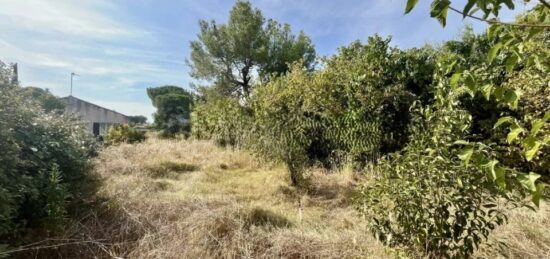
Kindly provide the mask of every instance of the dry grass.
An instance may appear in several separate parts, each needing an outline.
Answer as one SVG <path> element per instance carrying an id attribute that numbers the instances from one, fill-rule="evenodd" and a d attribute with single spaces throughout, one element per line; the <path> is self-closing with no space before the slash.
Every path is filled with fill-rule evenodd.
<path id="1" fill-rule="evenodd" d="M 548 203 L 542 203 L 538 211 L 534 212 L 528 209 L 522 209 L 509 212 L 509 224 L 499 227 L 492 235 L 489 239 L 489 242 L 480 249 L 476 255 L 487 258 L 519 258 L 523 259 L 530 258 L 550 258 L 550 207 Z"/>
<path id="2" fill-rule="evenodd" d="M 65 232 L 64 245 L 53 251 L 34 253 L 33 256 L 76 258 L 258 258 L 381 258 L 396 257 L 395 252 L 383 246 L 372 238 L 363 221 L 349 204 L 348 197 L 357 182 L 356 176 L 350 171 L 332 173 L 319 169 L 310 171 L 310 184 L 307 190 L 299 191 L 290 186 L 284 168 L 274 165 L 264 165 L 248 153 L 216 147 L 208 141 L 162 140 L 152 138 L 143 143 L 105 148 L 96 160 L 96 172 L 104 179 L 97 196 L 103 198 L 77 222 L 72 222 Z M 488 243 L 497 245 L 500 240 L 509 245 L 504 248 L 494 245 L 485 245 L 476 255 L 488 258 L 500 257 L 519 258 L 550 258 L 550 208 L 545 204 L 538 213 L 519 211 L 511 213 L 509 225 L 499 228 Z M 86 240 L 72 245 L 70 240 Z M 49 242 L 56 245 L 60 240 Z"/>
<path id="3" fill-rule="evenodd" d="M 90 220 L 81 222 L 79 229 L 90 239 L 101 241 L 87 246 L 80 254 L 61 252 L 64 257 L 87 256 L 135 258 L 349 258 L 387 258 L 387 250 L 369 235 L 364 224 L 353 209 L 346 204 L 346 194 L 354 182 L 350 174 L 327 174 L 321 170 L 312 170 L 314 180 L 308 190 L 300 192 L 289 185 L 284 168 L 274 165 L 264 165 L 247 153 L 217 147 L 209 142 L 200 141 L 162 140 L 152 138 L 144 143 L 105 148 L 96 161 L 96 172 L 104 179 L 98 195 L 107 199 L 101 206 L 104 215 L 93 215 Z"/>

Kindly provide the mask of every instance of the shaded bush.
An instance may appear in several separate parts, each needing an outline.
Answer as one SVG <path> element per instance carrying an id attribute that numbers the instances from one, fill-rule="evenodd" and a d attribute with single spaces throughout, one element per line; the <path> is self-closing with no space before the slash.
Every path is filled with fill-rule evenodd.
<path id="1" fill-rule="evenodd" d="M 105 145 L 113 145 L 123 143 L 129 143 L 129 144 L 141 142 L 145 140 L 146 138 L 145 132 L 139 130 L 126 124 L 121 124 L 110 127 L 105 137 Z"/>

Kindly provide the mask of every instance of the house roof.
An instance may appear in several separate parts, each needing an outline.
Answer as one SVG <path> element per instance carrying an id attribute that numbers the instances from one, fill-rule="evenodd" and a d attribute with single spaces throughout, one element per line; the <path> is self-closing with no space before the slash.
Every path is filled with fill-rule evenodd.
<path id="1" fill-rule="evenodd" d="M 71 96 L 68 96 L 60 98 L 60 99 L 65 100 L 74 99 L 83 102 L 101 109 L 107 110 L 120 115 L 127 117 L 130 117 L 126 115 L 111 109 L 106 108 L 95 104 L 70 95 Z"/>

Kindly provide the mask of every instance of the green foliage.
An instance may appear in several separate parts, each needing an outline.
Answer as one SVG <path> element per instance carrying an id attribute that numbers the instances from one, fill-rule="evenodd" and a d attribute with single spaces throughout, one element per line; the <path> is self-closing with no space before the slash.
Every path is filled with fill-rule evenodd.
<path id="1" fill-rule="evenodd" d="M 52 94 L 50 93 L 48 89 L 43 89 L 29 86 L 24 89 L 25 94 L 39 103 L 42 108 L 47 112 L 53 111 L 57 113 L 63 113 L 66 106 L 66 103 Z"/>
<path id="2" fill-rule="evenodd" d="M 129 143 L 129 144 L 141 142 L 145 140 L 146 138 L 145 132 L 139 130 L 126 124 L 121 124 L 110 127 L 105 137 L 105 145 L 114 145 L 122 143 Z"/>
<path id="3" fill-rule="evenodd" d="M 377 158 L 379 154 L 399 149 L 406 142 L 408 135 L 406 128 L 410 119 L 408 108 L 415 99 L 430 99 L 431 77 L 434 67 L 434 50 L 429 48 L 417 49 L 405 52 L 389 47 L 389 40 L 376 36 L 370 38 L 366 44 L 356 42 L 345 48 L 341 48 L 339 54 L 325 61 L 324 69 L 317 71 L 311 71 L 300 61 L 294 64 L 286 75 L 272 78 L 261 87 L 256 88 L 246 107 L 242 106 L 238 99 L 225 97 L 216 92 L 203 90 L 203 102 L 197 104 L 192 115 L 193 135 L 199 138 L 213 139 L 222 144 L 236 145 L 251 149 L 268 158 L 285 162 L 291 174 L 291 179 L 296 185 L 300 180 L 302 171 L 308 164 L 318 161 L 328 167 L 340 167 L 345 163 L 350 162 L 359 167 Z"/>
<path id="4" fill-rule="evenodd" d="M 404 149 L 380 161 L 371 184 L 367 184 L 359 193 L 356 200 L 358 207 L 369 219 L 371 229 L 377 237 L 390 245 L 407 246 L 413 251 L 420 251 L 424 254 L 434 258 L 443 257 L 462 258 L 471 255 L 495 227 L 506 222 L 504 211 L 524 205 L 523 200 L 529 192 L 522 185 L 534 186 L 534 178 L 526 179 L 524 185 L 514 180 L 523 174 L 514 170 L 501 167 L 496 159 L 497 153 L 471 144 L 462 140 L 469 136 L 472 118 L 468 111 L 460 108 L 458 98 L 464 93 L 448 87 L 449 81 L 445 68 L 457 57 L 451 54 L 442 56 L 439 63 L 441 68 L 436 75 L 439 82 L 435 92 L 435 103 L 427 107 L 416 106 L 417 113 L 412 124 L 410 141 Z"/>
<path id="5" fill-rule="evenodd" d="M 427 109 L 418 109 L 419 114 L 413 121 L 411 142 L 402 151 L 382 160 L 369 184 L 359 192 L 358 209 L 368 216 L 371 229 L 377 238 L 389 245 L 404 246 L 413 252 L 417 251 L 434 258 L 448 257 L 461 258 L 468 257 L 496 226 L 505 223 L 506 218 L 504 211 L 513 204 L 503 202 L 510 199 L 503 190 L 495 187 L 491 178 L 487 176 L 486 171 L 472 166 L 465 167 L 455 156 L 469 157 L 472 152 L 462 152 L 451 144 L 464 136 L 469 120 L 468 112 Z"/>
<path id="6" fill-rule="evenodd" d="M 376 36 L 369 39 L 366 45 L 357 42 L 345 48 L 340 49 L 340 54 L 328 59 L 323 70 L 310 72 L 302 67 L 300 63 L 295 64 L 287 75 L 274 79 L 255 91 L 251 106 L 254 112 L 253 141 L 252 148 L 270 158 L 285 162 L 289 169 L 293 183 L 297 183 L 301 177 L 301 172 L 306 165 L 314 161 L 320 161 L 327 166 L 341 167 L 344 163 L 351 162 L 359 166 L 369 161 L 374 161 L 378 154 L 397 147 L 406 140 L 407 134 L 400 127 L 408 124 L 408 106 L 417 96 L 406 88 L 428 88 L 431 81 L 404 82 L 402 74 L 406 71 L 413 73 L 420 71 L 416 67 L 411 70 L 414 54 L 404 53 L 390 49 L 389 41 Z"/>
<path id="7" fill-rule="evenodd" d="M 91 165 L 89 158 L 95 154 L 96 146 L 95 140 L 87 131 L 84 124 L 69 115 L 46 113 L 34 99 L 28 97 L 22 88 L 1 77 L 0 92 L 0 144 L 2 151 L 0 155 L 0 240 L 9 240 L 16 237 L 27 227 L 31 226 L 35 227 L 48 218 L 57 218 L 62 214 L 64 203 L 80 199 L 86 195 L 89 188 L 85 188 L 93 179 L 89 173 Z M 56 199 L 62 196 L 66 198 Z"/>
<path id="8" fill-rule="evenodd" d="M 548 122 L 550 115 L 546 98 L 533 93 L 544 93 L 548 81 L 548 35 L 538 25 L 548 24 L 549 8 L 539 5 L 534 10 L 520 18 L 514 23 L 504 23 L 488 20 L 492 25 L 485 35 L 477 36 L 467 31 L 461 41 L 453 41 L 446 43 L 438 61 L 434 76 L 437 83 L 434 93 L 434 102 L 429 106 L 416 108 L 419 113 L 412 124 L 409 142 L 403 150 L 383 159 L 377 168 L 373 181 L 362 188 L 356 199 L 358 207 L 369 219 L 371 229 L 377 237 L 391 245 L 407 246 L 414 251 L 421 251 L 425 256 L 437 258 L 441 257 L 462 258 L 470 256 L 496 226 L 504 223 L 507 210 L 527 205 L 527 197 L 538 207 L 546 185 L 540 182 L 540 173 L 548 169 L 543 166 L 548 156 Z M 492 15 L 497 17 L 502 4 L 513 9 L 512 1 L 488 1 L 470 0 L 463 9 L 466 17 L 480 10 L 484 16 L 477 19 L 483 20 Z M 448 0 L 443 1 L 435 0 L 432 4 L 431 16 L 439 20 L 444 27 L 448 9 L 458 12 Z M 414 7 L 415 1 L 408 1 L 406 13 Z M 522 101 L 524 92 L 530 92 L 529 100 Z"/>
<path id="9" fill-rule="evenodd" d="M 53 164 L 49 174 L 46 190 L 46 204 L 47 222 L 48 228 L 54 231 L 57 231 L 61 229 L 66 217 L 66 205 L 68 197 L 67 188 L 62 181 L 62 177 L 61 173 L 57 164 Z"/>
<path id="10" fill-rule="evenodd" d="M 173 136 L 178 133 L 183 132 L 189 132 L 190 128 L 189 121 L 191 110 L 193 103 L 193 97 L 191 93 L 179 87 L 173 86 L 161 86 L 163 87 L 149 88 L 147 89 L 147 93 L 153 104 L 157 109 L 156 113 L 154 114 L 155 126 L 162 130 L 162 135 L 167 136 Z"/>
<path id="11" fill-rule="evenodd" d="M 142 125 L 147 123 L 147 117 L 140 115 L 136 115 L 138 116 L 129 116 L 130 123 L 133 125 Z"/>
<path id="12" fill-rule="evenodd" d="M 192 70 L 191 76 L 198 79 L 210 81 L 220 94 L 227 96 L 248 98 L 253 89 L 254 71 L 258 71 L 261 78 L 268 78 L 272 73 L 279 74 L 288 71 L 288 64 L 299 60 L 303 61 L 304 66 L 311 67 L 315 57 L 315 52 L 310 39 L 302 32 L 298 36 L 292 35 L 289 24 L 281 25 L 272 19 L 266 22 L 260 10 L 253 8 L 249 2 L 237 1 L 230 13 L 228 22 L 224 24 L 217 24 L 213 21 L 200 20 L 200 32 L 197 40 L 191 42 L 191 57 L 189 63 Z"/>
<path id="13" fill-rule="evenodd" d="M 211 139 L 223 146 L 227 145 L 236 146 L 243 146 L 251 125 L 251 115 L 248 109 L 241 106 L 236 98 L 227 98 L 211 95 L 206 97 L 206 100 L 196 104 L 191 115 L 191 122 L 192 126 L 191 131 L 193 136 L 199 139 Z"/>

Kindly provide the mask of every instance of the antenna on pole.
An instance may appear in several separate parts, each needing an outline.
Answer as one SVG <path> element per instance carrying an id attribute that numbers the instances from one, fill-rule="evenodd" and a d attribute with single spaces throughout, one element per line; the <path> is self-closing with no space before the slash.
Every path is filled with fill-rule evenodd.
<path id="1" fill-rule="evenodd" d="M 72 96 L 73 84 L 73 77 L 76 76 L 81 76 L 73 72 L 71 72 L 71 76 L 70 87 L 70 96 Z"/>

